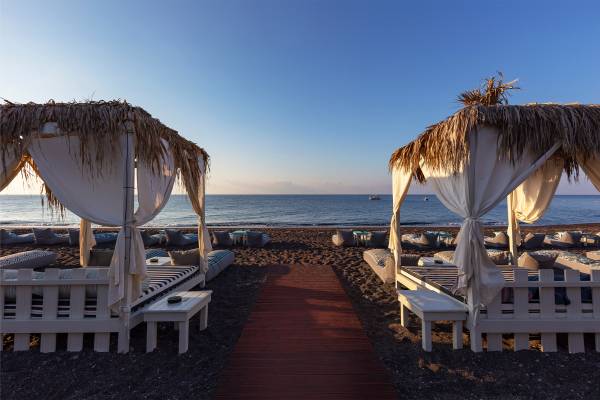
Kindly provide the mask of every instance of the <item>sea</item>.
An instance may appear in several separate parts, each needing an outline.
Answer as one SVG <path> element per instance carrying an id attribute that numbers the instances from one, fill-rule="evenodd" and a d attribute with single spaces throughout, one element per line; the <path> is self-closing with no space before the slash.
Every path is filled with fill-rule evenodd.
<path id="1" fill-rule="evenodd" d="M 384 226 L 389 224 L 392 210 L 392 195 L 381 195 L 379 200 L 369 200 L 369 195 L 207 195 L 206 202 L 207 223 L 212 226 L 261 226 L 284 227 L 309 226 L 337 227 L 350 226 Z M 43 203 L 41 195 L 0 195 L 0 226 L 23 226 L 44 225 L 53 226 L 78 225 L 79 218 L 67 211 L 63 216 L 48 209 Z M 600 195 L 556 195 L 547 212 L 536 224 L 541 225 L 591 223 L 600 223 Z M 408 195 L 401 208 L 401 221 L 402 225 L 421 226 L 445 226 L 460 225 L 461 219 L 444 207 L 435 195 Z M 186 195 L 172 195 L 168 203 L 158 216 L 146 226 L 193 226 L 198 222 Z M 507 223 L 506 201 L 505 200 L 483 217 L 483 222 L 487 225 L 502 225 Z"/>

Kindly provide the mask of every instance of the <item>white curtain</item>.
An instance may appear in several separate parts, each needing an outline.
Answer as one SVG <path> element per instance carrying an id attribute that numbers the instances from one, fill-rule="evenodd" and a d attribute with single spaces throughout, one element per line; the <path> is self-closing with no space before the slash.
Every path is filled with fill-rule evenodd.
<path id="1" fill-rule="evenodd" d="M 91 225 L 90 221 L 83 218 L 80 221 L 79 241 L 80 255 L 80 264 L 84 267 L 88 266 L 90 257 L 90 251 L 96 242 Z"/>
<path id="2" fill-rule="evenodd" d="M 129 272 L 132 275 L 134 291 L 131 298 L 135 299 L 140 296 L 141 285 L 146 276 L 146 266 L 145 251 L 142 236 L 138 227 L 152 220 L 164 207 L 169 199 L 175 182 L 176 174 L 173 157 L 167 142 L 163 140 L 163 145 L 166 151 L 161 164 L 159 170 L 153 170 L 152 167 L 141 161 L 138 161 L 137 168 L 137 179 L 138 207 L 134 215 L 130 258 L 131 262 L 131 268 Z"/>
<path id="3" fill-rule="evenodd" d="M 412 179 L 412 171 L 408 171 L 401 168 L 394 168 L 392 172 L 392 178 L 393 206 L 393 210 L 390 227 L 389 245 L 388 246 L 394 256 L 396 270 L 400 265 L 400 255 L 402 251 L 401 245 L 400 214 L 401 206 L 409 190 Z"/>
<path id="4" fill-rule="evenodd" d="M 21 169 L 23 163 L 21 155 L 15 156 L 12 151 L 7 151 L 4 155 L 4 161 L 2 158 L 2 153 L 0 150 L 0 192 L 14 179 Z"/>
<path id="5" fill-rule="evenodd" d="M 600 191 L 600 158 L 590 158 L 584 161 L 579 160 L 581 166 L 584 172 L 589 179 L 598 191 Z"/>
<path id="6" fill-rule="evenodd" d="M 534 172 L 510 194 L 513 209 L 517 220 L 527 223 L 532 223 L 541 218 L 549 206 L 559 184 L 563 168 L 563 163 L 562 159 L 551 158 L 542 166 Z"/>
<path id="7" fill-rule="evenodd" d="M 469 133 L 470 156 L 462 171 L 454 174 L 443 171 L 433 170 L 426 165 L 422 166 L 423 173 L 431 184 L 441 202 L 452 211 L 465 219 L 457 237 L 458 243 L 454 256 L 454 260 L 458 267 L 457 291 L 467 295 L 470 308 L 475 312 L 475 319 L 481 304 L 488 304 L 499 292 L 504 284 L 504 279 L 500 271 L 490 259 L 485 248 L 480 218 L 494 207 L 528 176 L 541 165 L 558 149 L 558 145 L 539 158 L 525 152 L 521 158 L 513 163 L 498 156 L 497 130 L 490 127 L 481 127 Z"/>
<path id="8" fill-rule="evenodd" d="M 210 237 L 206 224 L 205 211 L 205 192 L 206 180 L 205 161 L 201 156 L 197 161 L 201 172 L 198 183 L 197 181 L 193 188 L 188 188 L 188 194 L 192 207 L 198 216 L 199 221 L 198 230 L 198 240 L 199 252 L 201 259 L 200 261 L 206 272 L 208 269 L 208 254 L 212 249 Z"/>
<path id="9" fill-rule="evenodd" d="M 86 166 L 81 163 L 79 156 L 79 140 L 75 137 L 56 136 L 51 138 L 37 139 L 29 145 L 29 151 L 44 181 L 63 205 L 81 218 L 96 224 L 122 227 L 125 223 L 132 228 L 132 241 L 130 259 L 131 270 L 125 272 L 125 241 L 123 228 L 119 232 L 110 268 L 109 303 L 114 309 L 124 297 L 126 272 L 132 276 L 132 300 L 140 296 L 141 282 L 145 276 L 145 261 L 143 244 L 140 233 L 135 227 L 147 222 L 161 210 L 170 195 L 175 176 L 172 156 L 169 150 L 160 171 L 154 171 L 143 163 L 138 164 L 139 208 L 135 215 L 134 221 L 125 221 L 123 176 L 125 176 L 125 152 L 126 136 L 121 137 L 119 143 L 113 147 L 118 154 L 113 154 L 112 159 L 107 160 L 100 174 L 90 172 Z M 88 238 L 90 230 L 83 236 Z"/>

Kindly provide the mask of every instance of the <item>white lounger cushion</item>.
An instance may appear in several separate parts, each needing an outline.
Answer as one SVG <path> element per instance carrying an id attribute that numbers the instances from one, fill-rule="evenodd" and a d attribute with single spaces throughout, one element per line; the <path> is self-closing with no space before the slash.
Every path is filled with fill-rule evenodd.
<path id="1" fill-rule="evenodd" d="M 213 279 L 230 265 L 234 262 L 235 255 L 232 251 L 228 250 L 216 250 L 208 253 L 208 271 L 205 278 L 207 282 Z"/>
<path id="2" fill-rule="evenodd" d="M 0 245 L 6 245 L 21 244 L 34 243 L 34 237 L 33 233 L 19 235 L 13 232 L 4 229 L 0 229 Z"/>
<path id="3" fill-rule="evenodd" d="M 55 262 L 57 258 L 57 254 L 51 251 L 35 250 L 31 250 L 29 251 L 21 252 L 0 257 L 0 269 L 37 268 L 47 266 Z"/>
<path id="4" fill-rule="evenodd" d="M 394 258 L 388 249 L 372 249 L 363 252 L 363 258 L 371 268 L 379 277 L 384 283 L 391 283 L 395 281 L 395 271 Z"/>

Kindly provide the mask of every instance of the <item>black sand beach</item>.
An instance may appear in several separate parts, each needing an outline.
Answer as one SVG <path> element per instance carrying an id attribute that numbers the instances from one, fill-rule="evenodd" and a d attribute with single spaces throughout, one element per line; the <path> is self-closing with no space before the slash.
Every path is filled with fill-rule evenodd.
<path id="1" fill-rule="evenodd" d="M 6 336 L 1 357 L 1 399 L 115 399 L 132 398 L 155 399 L 211 398 L 219 381 L 219 377 L 251 311 L 254 302 L 265 279 L 265 266 L 275 264 L 294 264 L 331 265 L 336 272 L 377 354 L 387 370 L 400 398 L 549 399 L 587 399 L 600 398 L 600 354 L 592 352 L 570 355 L 563 346 L 557 353 L 543 353 L 538 350 L 494 353 L 472 353 L 468 348 L 468 335 L 465 335 L 465 349 L 456 352 L 451 349 L 451 324 L 434 325 L 433 353 L 422 352 L 420 344 L 420 327 L 416 323 L 407 329 L 400 326 L 398 305 L 393 285 L 383 285 L 362 259 L 362 248 L 336 248 L 331 243 L 332 229 L 265 229 L 273 238 L 272 244 L 262 249 L 236 249 L 236 263 L 206 286 L 214 292 L 209 317 L 209 328 L 201 333 L 196 329 L 197 320 L 190 326 L 190 350 L 182 356 L 177 355 L 177 335 L 171 327 L 164 325 L 159 327 L 159 348 L 153 353 L 145 354 L 145 327 L 142 323 L 131 332 L 132 351 L 128 354 L 94 353 L 88 340 L 85 351 L 78 353 L 59 352 L 42 355 L 36 346 L 28 352 L 11 352 L 12 340 Z M 72 247 L 48 246 L 60 254 L 59 263 L 65 266 L 77 266 L 78 250 Z M 524 231 L 553 232 L 570 228 L 563 226 L 526 228 Z M 30 248 L 25 246 L 0 249 L 0 256 Z M 587 232 L 600 232 L 600 225 L 580 226 L 578 228 Z M 407 228 L 403 232 L 419 232 L 425 228 Z M 443 228 L 455 232 L 456 228 Z"/>

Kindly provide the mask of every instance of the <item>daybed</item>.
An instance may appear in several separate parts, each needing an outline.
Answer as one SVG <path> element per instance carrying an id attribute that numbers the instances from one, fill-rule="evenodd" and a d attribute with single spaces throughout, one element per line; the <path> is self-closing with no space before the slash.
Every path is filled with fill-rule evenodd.
<path id="1" fill-rule="evenodd" d="M 405 283 L 413 288 L 436 288 L 427 282 L 432 275 L 439 273 L 456 293 L 464 297 L 469 310 L 466 328 L 470 330 L 472 351 L 482 351 L 482 334 L 487 333 L 488 350 L 502 350 L 502 333 L 515 333 L 515 350 L 528 348 L 529 333 L 541 333 L 544 351 L 556 350 L 556 332 L 568 332 L 569 352 L 584 351 L 583 333 L 595 334 L 596 349 L 600 351 L 600 313 L 594 312 L 600 304 L 600 270 L 592 270 L 591 281 L 583 282 L 579 271 L 566 269 L 564 281 L 555 281 L 553 268 L 531 271 L 521 268 L 504 268 L 495 265 L 485 249 L 482 218 L 502 201 L 507 199 L 509 248 L 514 263 L 518 258 L 519 222 L 532 223 L 538 221 L 548 208 L 562 175 L 572 176 L 581 169 L 600 191 L 600 104 L 545 104 L 508 105 L 506 92 L 514 86 L 494 77 L 487 80 L 482 88 L 467 91 L 458 96 L 465 106 L 446 119 L 430 126 L 413 141 L 396 150 L 389 160 L 393 186 L 393 211 L 390 229 L 390 248 L 396 256 L 402 252 L 400 209 L 412 182 L 427 183 L 444 206 L 462 219 L 454 260 L 457 268 L 400 267 L 396 259 L 399 285 Z M 554 299 L 555 288 L 565 288 L 570 305 L 556 305 Z M 506 287 L 514 289 L 514 303 L 503 305 L 501 293 Z M 582 304 L 582 287 L 594 292 L 592 304 Z M 539 303 L 530 302 L 528 294 L 530 287 L 539 289 Z M 528 281 L 528 272 L 538 274 L 538 281 Z M 416 284 L 413 274 L 418 273 L 424 284 Z"/>
<path id="2" fill-rule="evenodd" d="M 208 155 L 202 148 L 187 140 L 142 109 L 121 101 L 72 103 L 57 103 L 52 101 L 46 104 L 25 103 L 19 104 L 7 103 L 0 105 L 0 145 L 0 191 L 24 168 L 39 177 L 49 207 L 67 209 L 80 217 L 79 244 L 81 269 L 72 270 L 72 279 L 60 279 L 57 269 L 46 269 L 43 279 L 33 279 L 32 269 L 18 269 L 16 281 L 0 281 L 0 297 L 4 302 L 4 292 L 16 286 L 16 317 L 14 321 L 3 321 L 2 331 L 15 334 L 15 349 L 22 350 L 29 345 L 29 333 L 42 333 L 42 351 L 53 351 L 54 347 L 44 336 L 67 332 L 69 349 L 80 350 L 83 332 L 95 332 L 98 340 L 95 347 L 104 351 L 108 348 L 108 332 L 119 332 L 118 352 L 129 352 L 129 329 L 141 321 L 138 311 L 144 301 L 163 294 L 163 288 L 185 290 L 203 281 L 208 262 L 207 256 L 211 248 L 205 221 L 205 174 L 209 161 Z M 154 270 L 146 265 L 144 243 L 139 227 L 148 223 L 162 210 L 170 197 L 176 178 L 182 182 L 194 211 L 198 216 L 198 234 L 199 266 Z M 92 257 L 91 250 L 97 238 L 102 242 L 103 234 L 94 237 L 91 224 L 119 227 L 113 254 L 102 253 L 100 258 Z M 154 271 L 163 278 L 183 269 L 196 277 L 198 281 L 174 279 L 157 288 L 143 284 Z M 44 317 L 38 320 L 31 317 L 31 294 L 34 287 L 44 289 Z M 96 319 L 82 318 L 88 305 L 85 301 L 85 288 L 88 284 L 97 286 Z M 56 318 L 56 306 L 61 286 L 70 291 L 70 318 Z M 59 236 L 45 230 L 34 232 L 38 243 L 57 243 L 68 239 L 69 235 Z M 86 269 L 100 259 L 105 263 L 110 254 L 109 268 L 103 268 L 96 278 L 86 276 Z"/>

